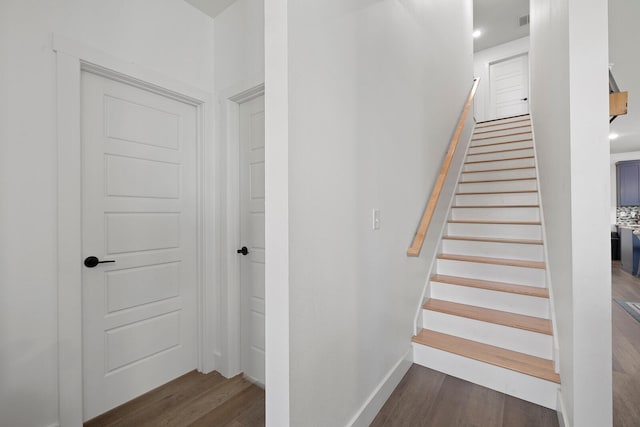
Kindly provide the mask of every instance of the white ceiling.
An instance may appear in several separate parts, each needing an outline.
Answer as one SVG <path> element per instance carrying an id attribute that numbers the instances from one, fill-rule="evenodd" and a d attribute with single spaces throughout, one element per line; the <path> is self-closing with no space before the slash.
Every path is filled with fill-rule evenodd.
<path id="1" fill-rule="evenodd" d="M 529 0 L 474 0 L 474 29 L 482 32 L 481 36 L 474 40 L 474 51 L 478 51 L 529 35 L 529 25 L 519 27 L 519 17 L 529 14 Z"/>
<path id="2" fill-rule="evenodd" d="M 234 0 L 184 0 L 188 3 L 192 5 L 206 14 L 214 18 L 230 5 L 236 1 Z"/>

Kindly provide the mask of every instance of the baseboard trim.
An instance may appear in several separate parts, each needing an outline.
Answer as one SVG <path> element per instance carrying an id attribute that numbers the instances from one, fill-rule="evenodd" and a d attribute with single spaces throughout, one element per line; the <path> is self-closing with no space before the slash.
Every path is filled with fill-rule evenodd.
<path id="1" fill-rule="evenodd" d="M 556 408 L 559 423 L 559 427 L 572 427 L 568 419 L 567 420 L 566 406 L 563 397 L 562 393 L 562 389 L 559 389 L 557 395 L 557 410 Z"/>
<path id="2" fill-rule="evenodd" d="M 386 375 L 359 409 L 352 419 L 347 424 L 348 427 L 368 427 L 375 418 L 386 401 L 392 393 L 411 366 L 413 357 L 413 352 L 411 346 L 406 352 Z"/>

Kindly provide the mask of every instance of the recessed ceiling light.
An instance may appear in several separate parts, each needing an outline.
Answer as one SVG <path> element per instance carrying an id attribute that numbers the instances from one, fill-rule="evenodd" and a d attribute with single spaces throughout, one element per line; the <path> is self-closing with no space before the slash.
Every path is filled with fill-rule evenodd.
<path id="1" fill-rule="evenodd" d="M 618 138 L 620 136 L 616 133 L 610 133 L 609 135 L 609 139 L 612 140 L 614 140 Z"/>
<path id="2" fill-rule="evenodd" d="M 481 36 L 482 32 L 479 30 L 474 30 L 472 34 L 473 38 L 477 38 Z"/>

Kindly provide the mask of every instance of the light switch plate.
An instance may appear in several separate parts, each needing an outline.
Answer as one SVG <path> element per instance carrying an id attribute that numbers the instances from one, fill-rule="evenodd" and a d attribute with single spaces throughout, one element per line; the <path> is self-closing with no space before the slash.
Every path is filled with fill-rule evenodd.
<path id="1" fill-rule="evenodd" d="M 374 208 L 372 212 L 372 226 L 373 230 L 377 230 L 380 229 L 380 210 Z"/>

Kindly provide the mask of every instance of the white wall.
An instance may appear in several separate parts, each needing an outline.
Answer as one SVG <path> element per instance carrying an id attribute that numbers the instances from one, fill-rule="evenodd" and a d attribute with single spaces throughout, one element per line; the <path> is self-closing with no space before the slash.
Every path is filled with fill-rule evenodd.
<path id="1" fill-rule="evenodd" d="M 543 206 L 560 350 L 560 368 L 564 414 L 570 426 L 607 426 L 612 424 L 611 390 L 611 309 L 609 233 L 610 203 L 608 128 L 607 69 L 607 0 L 532 0 L 531 5 L 531 108 L 533 117 Z"/>
<path id="2" fill-rule="evenodd" d="M 529 38 L 528 36 L 493 47 L 479 51 L 474 53 L 474 76 L 480 78 L 480 83 L 474 101 L 474 115 L 477 121 L 481 121 L 495 119 L 490 114 L 490 92 L 489 67 L 491 63 L 506 59 L 523 54 L 528 53 L 529 49 Z"/>
<path id="3" fill-rule="evenodd" d="M 267 147 L 278 147 L 267 165 L 267 193 L 274 191 L 283 197 L 283 215 L 289 215 L 288 229 L 276 237 L 276 224 L 267 223 L 267 236 L 271 235 L 288 253 L 288 266 L 267 276 L 267 288 L 282 291 L 289 300 L 288 314 L 281 315 L 283 341 L 289 340 L 289 412 L 280 419 L 267 415 L 270 425 L 339 426 L 347 424 L 410 347 L 416 310 L 433 253 L 424 252 L 420 258 L 406 258 L 406 253 L 472 82 L 472 6 L 469 0 L 441 0 L 429 2 L 414 0 L 334 0 L 322 1 L 304 0 L 295 2 L 268 1 L 266 5 L 267 29 L 271 20 L 285 19 L 289 26 L 267 42 L 267 58 L 282 58 L 267 64 L 266 87 L 282 100 L 288 99 L 288 116 L 274 116 L 267 133 Z M 371 225 L 372 208 L 381 210 L 381 230 L 373 231 Z M 276 187 L 284 174 L 288 177 L 288 190 Z"/>
<path id="4" fill-rule="evenodd" d="M 230 136 L 238 127 L 233 125 L 228 108 L 229 98 L 264 83 L 264 0 L 237 0 L 214 19 L 215 35 L 215 96 L 216 100 L 214 124 L 216 137 L 215 154 L 216 193 L 223 213 L 220 217 L 216 242 L 220 245 L 221 285 L 217 299 L 219 306 L 217 324 L 216 369 L 226 376 L 236 375 L 240 369 L 238 361 L 239 339 L 239 324 L 238 320 L 239 294 L 237 287 L 238 260 L 235 251 L 239 244 L 237 232 L 238 212 L 237 191 L 238 185 L 238 146 Z"/>
<path id="5" fill-rule="evenodd" d="M 237 0 L 215 18 L 215 81 L 216 91 L 219 95 L 244 90 L 253 85 L 264 82 L 264 0 Z"/>
<path id="6" fill-rule="evenodd" d="M 51 35 L 55 32 L 125 60 L 137 63 L 195 87 L 213 92 L 213 21 L 181 0 L 113 0 L 108 2 L 93 0 L 60 0 L 53 2 L 30 0 L 5 0 L 0 3 L 0 131 L 1 148 L 0 163 L 0 426 L 35 427 L 53 425 L 57 420 L 57 384 L 56 199 L 55 61 L 51 46 Z"/>

